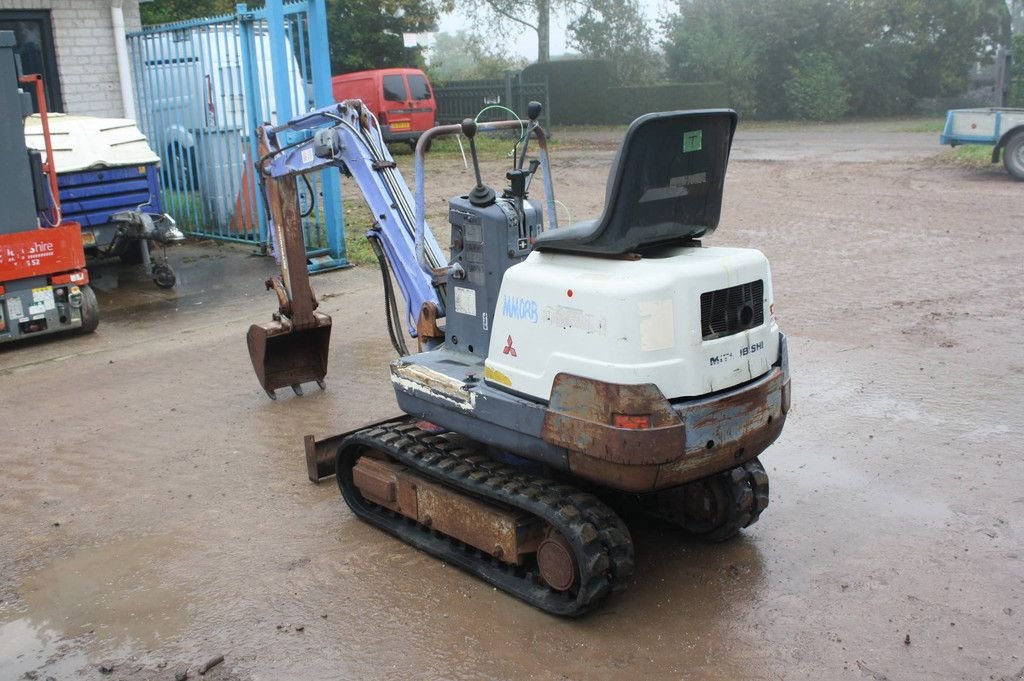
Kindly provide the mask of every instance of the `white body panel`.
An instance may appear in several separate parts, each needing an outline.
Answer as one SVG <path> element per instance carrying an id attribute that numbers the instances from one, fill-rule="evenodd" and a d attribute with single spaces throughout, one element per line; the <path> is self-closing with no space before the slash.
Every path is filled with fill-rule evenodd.
<path id="1" fill-rule="evenodd" d="M 524 262 L 509 269 L 504 276 L 494 322 L 485 374 L 488 381 L 536 398 L 548 400 L 555 375 L 562 372 L 611 383 L 626 384 L 655 383 L 668 399 L 696 396 L 732 387 L 765 373 L 778 358 L 779 333 L 771 309 L 773 299 L 768 261 L 757 249 L 683 247 L 666 250 L 661 257 L 647 257 L 637 260 L 598 258 L 547 252 L 533 252 Z M 763 279 L 764 324 L 729 336 L 704 341 L 701 333 L 700 294 L 751 282 Z"/>

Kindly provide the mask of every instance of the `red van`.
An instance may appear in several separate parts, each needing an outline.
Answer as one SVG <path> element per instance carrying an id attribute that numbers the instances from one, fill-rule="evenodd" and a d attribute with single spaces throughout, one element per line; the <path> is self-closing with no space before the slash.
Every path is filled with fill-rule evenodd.
<path id="1" fill-rule="evenodd" d="M 357 98 L 362 100 L 379 120 L 385 142 L 407 141 L 413 146 L 422 133 L 436 124 L 436 105 L 431 85 L 425 73 L 416 68 L 391 68 L 355 72 L 332 77 L 332 91 L 336 101 Z"/>

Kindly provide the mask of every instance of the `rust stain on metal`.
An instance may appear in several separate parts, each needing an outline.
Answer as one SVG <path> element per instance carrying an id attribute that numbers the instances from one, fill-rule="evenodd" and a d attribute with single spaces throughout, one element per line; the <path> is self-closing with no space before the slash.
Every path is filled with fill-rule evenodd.
<path id="1" fill-rule="evenodd" d="M 309 280 L 296 185 L 293 179 L 268 180 L 264 184 L 268 206 L 275 225 L 276 248 L 281 257 L 281 275 L 268 281 L 268 288 L 273 289 L 278 296 L 279 310 L 273 322 L 251 325 L 247 334 L 247 344 L 251 360 L 260 384 L 272 397 L 276 389 L 314 381 L 322 383 L 326 374 L 332 320 L 328 315 L 315 311 L 317 304 Z M 259 132 L 259 153 L 263 158 L 269 153 L 269 146 L 262 128 Z"/>
<path id="2" fill-rule="evenodd" d="M 436 305 L 431 302 L 427 302 L 422 305 L 417 323 L 417 337 L 418 347 L 421 352 L 424 349 L 423 344 L 425 339 L 429 338 L 434 339 L 443 339 L 445 335 L 444 331 L 439 328 L 437 323 L 438 313 Z"/>
<path id="3" fill-rule="evenodd" d="M 286 319 L 250 326 L 247 335 L 247 344 L 251 360 L 259 382 L 264 389 L 271 392 L 279 388 L 293 386 L 312 381 L 322 382 L 326 375 L 332 321 L 328 315 L 313 311 L 313 325 L 303 329 L 296 328 Z"/>
<path id="4" fill-rule="evenodd" d="M 541 538 L 540 521 L 521 511 L 501 508 L 464 495 L 443 485 L 426 480 L 402 465 L 362 455 L 353 467 L 353 482 L 365 498 L 509 563 L 521 563 L 523 556 L 536 551 Z"/>
<path id="5" fill-rule="evenodd" d="M 676 486 L 747 462 L 763 452 L 781 433 L 786 417 L 783 385 L 788 389 L 788 376 L 776 367 L 768 375 L 746 387 L 716 398 L 671 404 L 653 385 L 630 386 L 612 385 L 565 374 L 556 377 L 542 432 L 545 441 L 565 447 L 570 470 L 579 477 L 627 491 L 644 492 Z M 652 428 L 618 428 L 613 425 L 616 414 L 639 416 L 649 414 Z"/>
<path id="6" fill-rule="evenodd" d="M 318 440 L 311 434 L 304 435 L 304 449 L 308 476 L 311 482 L 318 483 L 322 480 L 335 475 L 338 449 L 344 439 L 354 432 L 389 422 L 401 417 L 400 413 L 384 418 L 363 424 L 353 429 Z"/>
<path id="7" fill-rule="evenodd" d="M 557 532 L 552 530 L 545 537 L 537 549 L 537 556 L 538 570 L 542 579 L 551 587 L 559 591 L 568 591 L 578 584 L 579 567 L 573 549 L 564 536 Z"/>
<path id="8" fill-rule="evenodd" d="M 545 415 L 542 436 L 545 441 L 607 461 L 635 465 L 659 464 L 674 460 L 685 446 L 685 432 L 684 425 L 660 390 L 654 384 L 634 385 L 612 384 L 562 373 L 555 377 L 548 411 Z M 651 427 L 642 429 L 615 427 L 613 422 L 615 415 L 636 416 L 649 416 Z"/>

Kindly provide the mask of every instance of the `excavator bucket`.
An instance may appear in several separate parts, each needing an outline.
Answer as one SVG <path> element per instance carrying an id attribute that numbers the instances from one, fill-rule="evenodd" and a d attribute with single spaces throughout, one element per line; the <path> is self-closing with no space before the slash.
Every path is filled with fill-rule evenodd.
<path id="1" fill-rule="evenodd" d="M 301 383 L 314 381 L 323 389 L 327 367 L 332 320 L 328 315 L 316 312 L 314 316 L 317 324 L 309 328 L 297 329 L 287 322 L 275 321 L 250 326 L 247 335 L 247 343 L 250 356 L 258 380 L 271 399 L 276 399 L 275 391 L 279 388 L 290 386 L 298 396 L 302 394 Z"/>
<path id="2" fill-rule="evenodd" d="M 289 385 L 297 395 L 302 395 L 301 383 L 314 381 L 323 389 L 327 366 L 332 321 L 328 315 L 316 311 L 317 301 L 310 285 L 296 185 L 294 178 L 277 178 L 261 183 L 269 210 L 270 225 L 281 275 L 266 280 L 266 286 L 278 294 L 279 310 L 272 322 L 251 325 L 246 336 L 249 354 L 259 382 L 271 399 L 276 399 L 275 390 Z M 266 130 L 262 127 L 257 129 L 259 157 L 265 159 L 271 156 Z"/>

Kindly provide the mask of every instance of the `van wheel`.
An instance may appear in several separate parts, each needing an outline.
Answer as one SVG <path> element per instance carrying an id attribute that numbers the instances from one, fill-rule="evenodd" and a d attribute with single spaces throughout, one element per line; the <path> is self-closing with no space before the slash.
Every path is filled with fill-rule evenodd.
<path id="1" fill-rule="evenodd" d="M 166 186 L 183 191 L 193 191 L 198 189 L 197 172 L 195 153 L 192 148 L 185 148 L 174 142 L 167 149 L 167 166 L 164 170 Z"/>
<path id="2" fill-rule="evenodd" d="M 414 154 L 419 140 L 419 136 L 415 139 L 409 140 L 408 143 L 411 149 Z M 424 147 L 424 151 L 425 153 L 430 151 L 432 140 L 428 140 Z"/>

